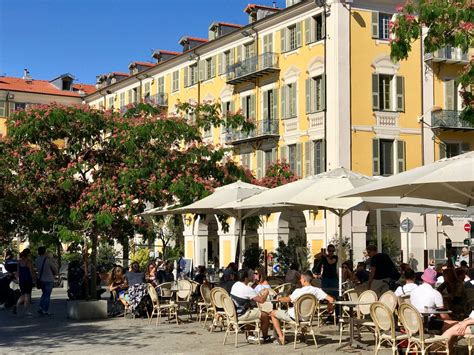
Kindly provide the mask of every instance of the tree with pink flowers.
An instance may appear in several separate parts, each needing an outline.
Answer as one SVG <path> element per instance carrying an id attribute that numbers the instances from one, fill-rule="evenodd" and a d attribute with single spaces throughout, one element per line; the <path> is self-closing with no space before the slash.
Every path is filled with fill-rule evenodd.
<path id="1" fill-rule="evenodd" d="M 464 52 L 469 52 L 470 48 L 474 48 L 474 6 L 472 0 L 408 0 L 405 5 L 398 7 L 395 20 L 390 24 L 393 37 L 391 41 L 391 57 L 395 60 L 402 60 L 407 58 L 415 41 L 422 37 L 426 53 L 434 52 L 439 49 L 446 47 L 458 47 Z M 461 118 L 474 122 L 474 93 L 472 89 L 474 82 L 474 72 L 473 59 L 471 55 L 470 63 L 465 66 L 459 78 L 459 83 L 461 87 L 461 94 L 465 106 Z M 426 29 L 426 37 L 422 34 Z"/>

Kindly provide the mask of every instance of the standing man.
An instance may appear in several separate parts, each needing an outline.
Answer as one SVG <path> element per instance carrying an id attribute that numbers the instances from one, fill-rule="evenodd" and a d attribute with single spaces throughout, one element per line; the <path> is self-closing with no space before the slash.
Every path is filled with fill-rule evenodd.
<path id="1" fill-rule="evenodd" d="M 58 269 L 54 260 L 46 254 L 46 248 L 42 246 L 38 248 L 38 257 L 35 264 L 37 270 L 38 276 L 37 280 L 40 282 L 40 287 L 42 291 L 42 295 L 40 301 L 38 312 L 43 315 L 52 315 L 49 311 L 50 299 L 51 295 L 54 285 L 55 277 L 58 273 Z"/>
<path id="2" fill-rule="evenodd" d="M 396 273 L 398 273 L 392 260 L 387 254 L 383 253 L 378 253 L 376 245 L 369 245 L 367 248 L 367 252 L 371 259 L 370 267 L 370 271 L 368 283 L 368 289 L 373 290 L 379 296 L 390 289 L 390 279 L 398 279 L 400 275 L 397 277 Z"/>

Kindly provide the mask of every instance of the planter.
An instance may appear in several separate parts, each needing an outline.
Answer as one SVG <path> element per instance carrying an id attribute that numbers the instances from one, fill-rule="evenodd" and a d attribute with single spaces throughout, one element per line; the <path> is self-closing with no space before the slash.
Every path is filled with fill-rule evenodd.
<path id="1" fill-rule="evenodd" d="M 107 319 L 107 301 L 105 300 L 88 301 L 82 300 L 78 300 L 76 301 L 67 301 L 67 318 L 77 320 L 102 319 Z"/>

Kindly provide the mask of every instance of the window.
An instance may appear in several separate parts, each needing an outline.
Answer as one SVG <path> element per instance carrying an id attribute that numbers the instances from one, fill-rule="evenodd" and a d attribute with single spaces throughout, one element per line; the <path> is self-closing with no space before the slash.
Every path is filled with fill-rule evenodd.
<path id="1" fill-rule="evenodd" d="M 294 50 L 302 46 L 301 45 L 302 38 L 301 33 L 301 22 L 299 22 L 286 28 L 280 29 L 281 51 L 282 53 Z"/>
<path id="2" fill-rule="evenodd" d="M 254 119 L 255 117 L 255 95 L 247 95 L 249 96 L 242 97 L 241 100 L 241 109 L 242 115 L 248 119 Z"/>
<path id="3" fill-rule="evenodd" d="M 174 71 L 172 75 L 172 92 L 175 92 L 179 90 L 179 71 L 177 70 L 178 71 Z"/>
<path id="4" fill-rule="evenodd" d="M 210 78 L 214 77 L 214 73 L 213 62 L 212 58 L 210 58 L 206 60 L 206 80 L 210 79 Z"/>
<path id="5" fill-rule="evenodd" d="M 264 151 L 265 169 L 265 174 L 266 176 L 266 172 L 270 165 L 271 165 L 275 162 L 274 159 L 274 152 L 275 154 L 274 150 L 267 150 L 265 151 Z"/>
<path id="6" fill-rule="evenodd" d="M 4 101 L 0 101 L 0 117 L 6 117 L 6 102 Z"/>
<path id="7" fill-rule="evenodd" d="M 157 91 L 158 95 L 163 94 L 164 94 L 165 90 L 164 83 L 164 77 L 159 77 L 157 81 Z"/>
<path id="8" fill-rule="evenodd" d="M 184 69 L 185 76 L 184 81 L 185 79 L 185 87 L 188 87 L 194 85 L 198 82 L 198 67 L 197 63 L 192 65 L 191 65 L 187 68 Z"/>
<path id="9" fill-rule="evenodd" d="M 447 110 L 457 110 L 458 108 L 458 93 L 456 80 L 452 79 L 450 80 L 446 80 L 444 83 L 444 108 Z"/>
<path id="10" fill-rule="evenodd" d="M 123 93 L 120 93 L 119 100 L 120 109 L 123 109 L 125 106 L 125 92 L 121 92 Z"/>
<path id="11" fill-rule="evenodd" d="M 218 65 L 219 65 L 218 69 L 219 75 L 222 75 L 227 74 L 228 70 L 229 70 L 230 66 L 234 64 L 233 61 L 234 61 L 233 56 L 233 50 L 229 50 L 224 52 L 219 55 L 219 61 Z"/>
<path id="12" fill-rule="evenodd" d="M 405 142 L 401 140 L 379 139 L 373 139 L 373 176 L 380 175 L 384 176 L 391 175 L 402 172 L 406 170 L 405 161 L 406 151 Z"/>
<path id="13" fill-rule="evenodd" d="M 324 140 L 317 140 L 312 142 L 313 144 L 313 166 L 314 174 L 319 174 L 325 172 L 325 149 Z"/>
<path id="14" fill-rule="evenodd" d="M 372 12 L 372 27 L 371 25 L 372 33 L 372 38 L 384 40 L 389 40 L 390 36 L 390 31 L 389 24 L 391 20 L 392 16 L 391 14 L 375 12 Z"/>
<path id="15" fill-rule="evenodd" d="M 290 167 L 291 170 L 296 173 L 296 158 L 297 160 L 296 153 L 296 144 L 291 144 L 293 145 L 288 145 L 288 163 Z"/>
<path id="16" fill-rule="evenodd" d="M 114 108 L 114 102 L 115 100 L 113 96 L 112 96 L 108 98 L 108 109 L 113 110 Z"/>
<path id="17" fill-rule="evenodd" d="M 469 143 L 458 143 L 460 142 L 451 143 L 441 142 L 440 145 L 440 158 L 450 158 L 470 151 L 470 147 Z"/>
<path id="18" fill-rule="evenodd" d="M 224 66 L 223 73 L 226 73 L 228 69 L 232 63 L 231 58 L 231 53 L 230 51 L 226 51 L 224 54 Z"/>
<path id="19" fill-rule="evenodd" d="M 297 116 L 297 100 L 296 83 L 292 83 L 282 87 L 281 92 L 281 102 L 282 118 L 291 118 Z"/>
<path id="20" fill-rule="evenodd" d="M 308 113 L 317 112 L 321 111 L 325 109 L 325 86 L 324 75 L 314 77 L 306 79 L 306 112 Z"/>
<path id="21" fill-rule="evenodd" d="M 250 163 L 251 159 L 250 154 L 251 153 L 241 154 L 241 165 L 246 168 L 250 169 Z"/>
<path id="22" fill-rule="evenodd" d="M 305 20 L 305 43 L 307 44 L 322 40 L 325 36 L 325 19 L 322 13 L 318 15 Z"/>
<path id="23" fill-rule="evenodd" d="M 404 78 L 405 77 L 381 74 L 372 74 L 372 89 L 373 109 L 376 111 L 404 111 Z"/>
<path id="24" fill-rule="evenodd" d="M 278 107 L 277 90 L 274 89 L 263 92 L 263 119 L 268 121 L 273 120 L 277 120 L 278 118 Z"/>
<path id="25" fill-rule="evenodd" d="M 150 83 L 148 82 L 144 84 L 144 98 L 149 98 L 150 96 Z"/>

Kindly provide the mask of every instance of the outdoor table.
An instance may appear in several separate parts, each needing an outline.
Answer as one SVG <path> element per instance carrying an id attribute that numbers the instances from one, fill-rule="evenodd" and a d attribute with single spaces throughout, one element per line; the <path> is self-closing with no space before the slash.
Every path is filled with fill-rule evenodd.
<path id="1" fill-rule="evenodd" d="M 342 344 L 335 350 L 340 350 L 346 347 L 353 349 L 361 348 L 363 349 L 367 348 L 365 347 L 367 346 L 358 341 L 354 339 L 354 317 L 350 317 L 349 320 L 350 334 L 349 341 L 343 344 Z M 363 302 L 361 303 L 357 301 L 335 301 L 333 305 L 347 306 L 349 309 L 352 314 L 352 312 L 354 307 L 361 305 L 368 305 L 372 303 L 370 302 Z"/>
<path id="2" fill-rule="evenodd" d="M 425 307 L 425 310 L 418 312 L 422 315 L 423 319 L 424 326 L 427 330 L 430 316 L 433 315 L 450 314 L 453 312 L 451 311 L 446 309 L 442 309 L 430 308 Z"/>

